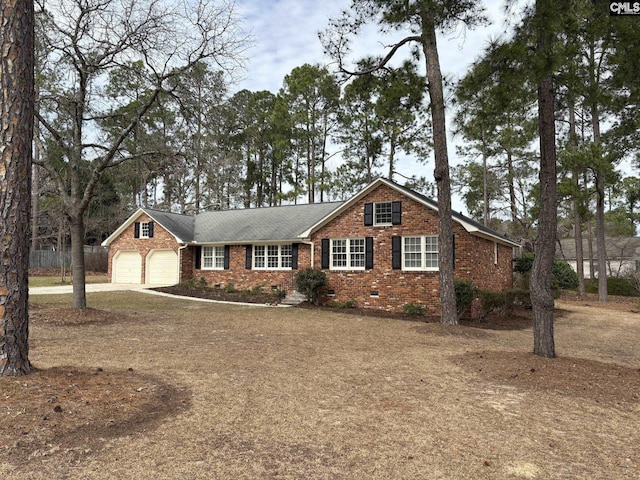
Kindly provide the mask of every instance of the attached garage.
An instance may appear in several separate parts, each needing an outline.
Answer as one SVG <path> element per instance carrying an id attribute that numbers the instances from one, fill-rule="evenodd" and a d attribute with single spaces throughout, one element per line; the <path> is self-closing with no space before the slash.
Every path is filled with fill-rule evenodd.
<path id="1" fill-rule="evenodd" d="M 136 251 L 119 251 L 113 256 L 112 277 L 113 283 L 128 284 L 140 284 L 142 281 L 142 256 Z"/>
<path id="2" fill-rule="evenodd" d="M 173 285 L 178 283 L 178 254 L 171 249 L 151 250 L 147 257 L 146 272 L 146 283 L 158 285 Z"/>

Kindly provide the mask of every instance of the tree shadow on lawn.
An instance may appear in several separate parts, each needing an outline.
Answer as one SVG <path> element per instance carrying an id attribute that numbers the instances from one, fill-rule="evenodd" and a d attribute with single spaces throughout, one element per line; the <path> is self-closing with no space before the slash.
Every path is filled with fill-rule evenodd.
<path id="1" fill-rule="evenodd" d="M 157 428 L 164 418 L 176 415 L 190 408 L 191 394 L 188 389 L 171 385 L 154 376 L 135 372 L 131 368 L 124 371 L 106 371 L 101 368 L 94 369 L 66 366 L 37 370 L 29 376 L 0 378 L 0 388 L 3 398 L 0 419 L 0 436 L 8 441 L 0 443 L 0 462 L 13 465 L 17 468 L 28 467 L 29 471 L 33 471 L 34 465 L 54 459 L 56 463 L 71 464 L 100 450 L 112 438 L 145 432 Z"/>

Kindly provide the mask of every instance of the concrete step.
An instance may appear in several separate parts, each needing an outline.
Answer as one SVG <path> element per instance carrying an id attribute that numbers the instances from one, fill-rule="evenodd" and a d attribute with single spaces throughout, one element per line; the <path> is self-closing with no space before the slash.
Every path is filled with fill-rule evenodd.
<path id="1" fill-rule="evenodd" d="M 308 300 L 305 295 L 295 290 L 294 291 L 289 292 L 286 296 L 280 303 L 284 305 L 298 305 Z"/>

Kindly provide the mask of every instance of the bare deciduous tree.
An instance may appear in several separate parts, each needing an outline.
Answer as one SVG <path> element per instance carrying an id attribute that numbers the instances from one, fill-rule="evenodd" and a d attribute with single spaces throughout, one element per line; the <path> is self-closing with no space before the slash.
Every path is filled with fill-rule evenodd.
<path id="1" fill-rule="evenodd" d="M 145 156 L 150 152 L 137 152 L 135 156 L 124 152 L 122 145 L 157 101 L 161 93 L 170 93 L 177 83 L 168 81 L 187 72 L 200 62 L 206 62 L 232 76 L 243 63 L 243 54 L 249 43 L 248 38 L 241 30 L 233 2 L 207 0 L 166 2 L 158 0 L 38 0 L 39 22 L 37 26 L 43 49 L 46 53 L 40 77 L 45 79 L 40 87 L 38 118 L 42 128 L 64 154 L 62 163 L 44 154 L 40 163 L 56 183 L 63 209 L 70 225 L 72 246 L 73 308 L 86 309 L 84 254 L 85 213 L 93 197 L 97 183 L 105 170 L 134 158 Z M 136 61 L 143 62 L 147 92 L 138 102 L 136 111 L 121 125 L 119 134 L 106 134 L 100 129 L 130 99 L 107 97 L 105 87 L 109 72 L 126 67 Z"/>

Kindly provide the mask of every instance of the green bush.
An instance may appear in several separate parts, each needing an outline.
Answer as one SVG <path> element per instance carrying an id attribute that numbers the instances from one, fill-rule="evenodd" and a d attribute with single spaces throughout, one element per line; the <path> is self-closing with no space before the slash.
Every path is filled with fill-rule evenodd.
<path id="1" fill-rule="evenodd" d="M 252 287 L 250 291 L 251 294 L 256 295 L 260 295 L 264 293 L 263 289 L 263 285 L 257 285 L 253 287 Z"/>
<path id="2" fill-rule="evenodd" d="M 560 289 L 576 289 L 578 286 L 578 275 L 569 264 L 565 261 L 557 259 L 554 259 L 553 268 L 553 275 L 555 282 L 555 286 Z"/>
<path id="3" fill-rule="evenodd" d="M 239 291 L 232 282 L 228 284 L 226 284 L 222 289 L 223 292 L 228 293 L 236 293 Z"/>
<path id="4" fill-rule="evenodd" d="M 495 292 L 491 291 L 479 290 L 478 293 L 478 297 L 480 301 L 482 311 L 481 314 L 481 318 L 483 319 L 492 312 L 499 309 L 503 308 L 507 306 L 508 296 L 506 291 Z"/>
<path id="5" fill-rule="evenodd" d="M 417 304 L 411 302 L 406 304 L 402 307 L 403 313 L 404 313 L 410 316 L 424 316 L 426 309 L 423 305 Z"/>
<path id="6" fill-rule="evenodd" d="M 607 277 L 607 292 L 609 295 L 628 296 L 638 296 L 638 291 L 631 282 L 627 278 L 619 277 Z M 588 293 L 598 294 L 598 279 L 586 281 L 585 284 L 585 291 Z"/>
<path id="7" fill-rule="evenodd" d="M 506 305 L 510 307 L 516 307 L 526 309 L 531 309 L 532 305 L 530 295 L 530 291 L 526 289 L 511 289 L 505 291 L 505 295 Z"/>
<path id="8" fill-rule="evenodd" d="M 297 290 L 306 296 L 308 301 L 317 305 L 319 289 L 326 284 L 326 275 L 324 271 L 311 268 L 307 268 L 299 271 L 296 276 L 296 280 Z"/>
<path id="9" fill-rule="evenodd" d="M 463 280 L 454 280 L 454 287 L 456 299 L 456 306 L 458 315 L 461 315 L 472 303 L 475 297 L 475 293 L 473 285 L 471 281 Z"/>
<path id="10" fill-rule="evenodd" d="M 344 302 L 336 301 L 334 300 L 327 303 L 326 305 L 333 308 L 356 308 L 357 306 L 357 302 L 355 299 L 351 299 Z"/>
<path id="11" fill-rule="evenodd" d="M 573 269 L 566 261 L 554 258 L 552 270 L 552 287 L 554 290 L 561 289 L 574 289 L 578 287 L 578 278 L 577 274 Z M 530 275 L 535 257 L 534 253 L 526 253 L 520 258 L 514 259 L 514 264 L 513 271 L 528 277 Z"/>
<path id="12" fill-rule="evenodd" d="M 192 289 L 200 289 L 205 288 L 208 286 L 207 282 L 205 278 L 199 277 L 201 278 L 192 278 L 181 283 L 181 285 L 187 288 Z"/>

